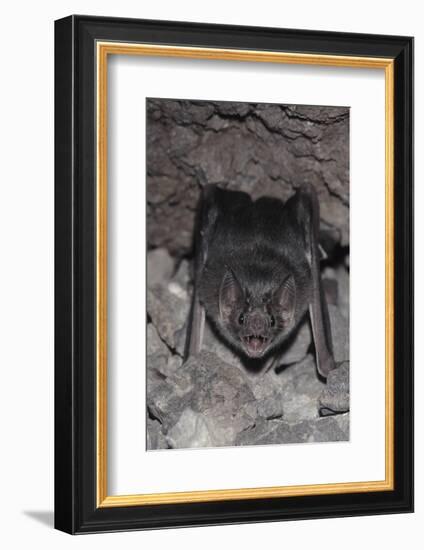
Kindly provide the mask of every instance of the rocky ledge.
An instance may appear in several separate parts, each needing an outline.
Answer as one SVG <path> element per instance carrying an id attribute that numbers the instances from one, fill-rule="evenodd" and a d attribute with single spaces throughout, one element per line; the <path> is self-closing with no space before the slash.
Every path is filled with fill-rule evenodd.
<path id="1" fill-rule="evenodd" d="M 206 326 L 204 348 L 200 355 L 183 363 L 183 354 L 192 289 L 190 262 L 184 259 L 178 263 L 163 249 L 156 249 L 148 253 L 147 400 L 147 449 L 207 447 L 337 441 L 349 440 L 349 365 L 348 324 L 346 304 L 337 296 L 348 286 L 346 270 L 327 269 L 324 281 L 327 289 L 335 355 L 338 366 L 328 377 L 327 383 L 319 379 L 316 369 L 309 323 L 306 318 L 295 336 L 288 344 L 279 366 L 265 373 L 243 362 Z"/>

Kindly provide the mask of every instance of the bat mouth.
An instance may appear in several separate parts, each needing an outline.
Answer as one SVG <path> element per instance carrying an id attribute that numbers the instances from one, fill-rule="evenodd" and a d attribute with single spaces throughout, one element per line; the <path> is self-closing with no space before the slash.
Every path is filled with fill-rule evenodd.
<path id="1" fill-rule="evenodd" d="M 269 340 L 270 339 L 262 335 L 253 334 L 251 335 L 243 336 L 242 340 L 250 357 L 260 357 L 264 352 L 268 345 Z"/>

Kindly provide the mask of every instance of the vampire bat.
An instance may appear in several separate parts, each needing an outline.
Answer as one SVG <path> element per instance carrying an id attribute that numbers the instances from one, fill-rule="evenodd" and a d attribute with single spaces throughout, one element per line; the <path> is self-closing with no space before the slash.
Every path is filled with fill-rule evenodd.
<path id="1" fill-rule="evenodd" d="M 225 190 L 213 185 L 204 187 L 201 201 L 196 239 L 195 286 L 186 351 L 186 357 L 199 353 L 202 343 L 205 314 L 228 344 L 240 354 L 248 358 L 277 360 L 283 343 L 296 329 L 308 312 L 310 317 L 318 372 L 325 378 L 335 366 L 333 356 L 327 304 L 323 292 L 320 273 L 320 252 L 318 244 L 319 222 L 319 203 L 313 186 L 303 186 L 284 204 L 280 199 L 264 197 L 253 201 L 247 193 Z"/>

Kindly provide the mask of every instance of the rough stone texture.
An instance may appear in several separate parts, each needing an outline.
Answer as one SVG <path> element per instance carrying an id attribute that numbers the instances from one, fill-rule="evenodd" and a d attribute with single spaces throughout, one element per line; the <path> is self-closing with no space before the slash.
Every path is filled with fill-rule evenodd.
<path id="1" fill-rule="evenodd" d="M 329 373 L 326 386 L 322 392 L 319 399 L 320 411 L 321 415 L 328 415 L 349 411 L 349 360 L 342 363 L 335 369 Z"/>
<path id="2" fill-rule="evenodd" d="M 184 289 L 189 289 L 192 282 L 191 266 L 189 262 L 184 258 L 180 263 L 174 276 L 173 275 L 172 281 L 177 284 Z"/>
<path id="3" fill-rule="evenodd" d="M 149 418 L 147 420 L 147 439 L 146 444 L 147 450 L 154 450 L 165 449 L 169 448 L 164 435 L 162 431 L 162 425 L 156 420 Z"/>
<path id="4" fill-rule="evenodd" d="M 150 287 L 160 284 L 167 283 L 170 279 L 173 273 L 175 264 L 174 260 L 166 249 L 160 248 L 149 251 L 147 257 L 147 285 Z"/>
<path id="5" fill-rule="evenodd" d="M 324 386 L 317 376 L 314 356 L 308 355 L 305 359 L 300 362 L 285 369 L 278 375 L 274 374 L 274 383 L 281 385 L 281 399 L 284 404 L 284 419 L 288 421 L 293 421 L 309 419 L 315 419 L 319 417 L 318 400 Z"/>
<path id="6" fill-rule="evenodd" d="M 175 372 L 162 381 L 149 370 L 148 375 L 148 392 L 147 401 L 150 414 L 161 422 L 167 435 L 167 443 L 176 449 L 187 446 L 202 446 L 206 440 L 208 445 L 217 446 L 233 444 L 236 436 L 244 430 L 252 426 L 257 415 L 257 407 L 255 398 L 249 386 L 247 375 L 242 370 L 223 362 L 213 353 L 205 351 L 195 358 L 190 359 Z"/>
<path id="7" fill-rule="evenodd" d="M 169 431 L 167 437 L 167 442 L 171 448 L 184 448 L 211 447 L 218 445 L 211 431 L 203 414 L 198 412 L 194 412 L 191 408 L 187 408 L 182 413 L 178 421 Z"/>
<path id="8" fill-rule="evenodd" d="M 152 277 L 154 284 L 148 290 L 148 313 L 150 321 L 147 327 L 147 403 L 149 414 L 147 426 L 147 449 L 156 449 L 193 447 L 348 440 L 349 434 L 349 367 L 348 322 L 337 305 L 329 304 L 329 310 L 335 357 L 341 363 L 329 376 L 326 384 L 317 376 L 310 326 L 307 318 L 293 338 L 288 343 L 272 368 L 262 365 L 256 369 L 248 368 L 241 358 L 220 339 L 207 322 L 205 328 L 203 353 L 183 364 L 182 358 L 186 335 L 186 327 L 192 292 L 191 268 L 188 261 L 184 260 L 170 279 L 161 272 Z M 337 271 L 329 273 L 337 282 Z M 342 419 L 335 418 L 344 412 Z"/>
<path id="9" fill-rule="evenodd" d="M 328 307 L 329 312 L 331 329 L 333 344 L 333 352 L 335 361 L 338 362 L 349 360 L 349 329 L 348 322 L 336 306 L 329 304 Z"/>
<path id="10" fill-rule="evenodd" d="M 165 373 L 170 355 L 170 350 L 159 337 L 156 329 L 153 324 L 149 323 L 147 327 L 147 355 L 149 362 L 149 368 L 159 373 Z"/>
<path id="11" fill-rule="evenodd" d="M 344 265 L 349 257 L 348 253 L 344 254 L 344 255 L 341 263 L 335 263 L 334 267 L 325 267 L 322 271 L 322 275 L 325 289 L 329 282 L 338 288 L 337 289 L 336 300 L 330 299 L 328 292 L 326 292 L 327 302 L 330 304 L 336 305 L 339 312 L 344 318 L 345 322 L 349 323 L 349 266 Z"/>
<path id="12" fill-rule="evenodd" d="M 215 354 L 223 361 L 236 366 L 243 368 L 243 362 L 241 358 L 222 340 L 222 337 L 213 330 L 210 323 L 206 320 L 204 331 L 203 349 L 207 350 Z"/>
<path id="13" fill-rule="evenodd" d="M 279 359 L 279 364 L 286 365 L 300 361 L 306 357 L 309 348 L 312 342 L 312 335 L 309 321 L 306 317 L 292 339 L 288 342 L 287 342 Z"/>
<path id="14" fill-rule="evenodd" d="M 166 344 L 161 340 L 153 324 L 149 323 L 147 327 L 147 353 L 149 369 L 154 372 L 160 377 L 166 377 L 174 373 L 181 365 L 183 361 L 182 357 L 176 354 L 173 354 Z"/>
<path id="15" fill-rule="evenodd" d="M 148 229 L 147 352 L 147 449 L 153 449 L 338 441 L 349 440 L 349 254 L 348 109 L 298 106 L 149 99 L 147 105 L 147 225 Z M 248 192 L 255 198 L 265 195 L 287 199 L 304 180 L 316 185 L 321 208 L 321 229 L 320 242 L 326 256 L 322 263 L 325 295 L 328 303 L 335 358 L 339 365 L 329 376 L 326 384 L 317 374 L 310 324 L 307 318 L 283 349 L 274 365 L 247 363 L 228 347 L 206 321 L 202 355 L 183 364 L 187 322 L 193 289 L 193 228 L 201 187 L 209 183 Z"/>
<path id="16" fill-rule="evenodd" d="M 181 358 L 176 355 L 169 355 L 166 361 L 162 354 L 162 345 L 153 329 L 149 328 L 153 343 L 149 345 L 148 368 L 148 383 L 147 402 L 149 415 L 161 425 L 161 438 L 149 426 L 148 448 L 176 448 L 255 444 L 348 440 L 348 414 L 341 420 L 334 421 L 330 415 L 349 411 L 348 362 L 342 363 L 338 369 L 330 373 L 327 385 L 318 379 L 314 358 L 310 353 L 301 361 L 289 366 L 252 374 L 245 369 L 239 360 L 230 364 L 211 351 L 205 351 L 183 364 Z"/>
<path id="17" fill-rule="evenodd" d="M 271 420 L 267 421 L 260 419 L 252 429 L 245 431 L 238 436 L 235 442 L 236 445 L 259 445 L 287 443 L 307 443 L 337 441 L 345 441 L 349 440 L 349 421 L 348 414 L 310 420 L 302 420 L 299 422 L 288 422 L 285 420 Z"/>
<path id="18" fill-rule="evenodd" d="M 199 101 L 148 99 L 147 104 L 147 170 L 148 240 L 151 248 L 164 247 L 174 256 L 183 256 L 191 250 L 196 207 L 201 187 L 209 183 L 219 184 L 229 188 L 247 191 L 254 197 L 266 195 L 279 197 L 285 200 L 298 186 L 307 181 L 316 187 L 321 205 L 322 227 L 331 233 L 333 242 L 346 246 L 349 242 L 348 210 L 349 206 L 349 108 Z"/>
<path id="19" fill-rule="evenodd" d="M 181 333 L 184 333 L 187 319 L 190 307 L 190 298 L 187 292 L 174 281 L 165 286 L 155 286 L 147 290 L 147 312 L 157 330 L 160 337 L 171 349 L 176 350 L 181 356 L 183 353 L 185 336 L 181 337 Z"/>

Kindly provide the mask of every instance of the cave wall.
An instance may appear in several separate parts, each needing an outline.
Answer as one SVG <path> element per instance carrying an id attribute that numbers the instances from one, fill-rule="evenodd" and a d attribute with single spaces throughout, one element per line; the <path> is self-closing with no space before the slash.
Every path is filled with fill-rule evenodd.
<path id="1" fill-rule="evenodd" d="M 313 183 L 319 195 L 322 229 L 330 232 L 333 243 L 347 248 L 349 242 L 349 109 L 345 107 L 319 107 L 288 105 L 161 99 L 149 98 L 147 102 L 147 186 L 148 248 L 165 248 L 174 256 L 189 255 L 192 245 L 194 217 L 201 187 L 207 184 L 217 184 L 230 189 L 247 191 L 254 198 L 264 195 L 278 197 L 285 200 L 304 182 Z"/>

